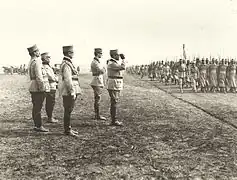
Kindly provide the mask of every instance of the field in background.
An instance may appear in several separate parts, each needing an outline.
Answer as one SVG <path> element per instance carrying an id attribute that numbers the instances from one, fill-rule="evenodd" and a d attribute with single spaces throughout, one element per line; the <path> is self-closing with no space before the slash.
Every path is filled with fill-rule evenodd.
<path id="1" fill-rule="evenodd" d="M 28 80 L 26 76 L 12 75 L 0 75 L 0 137 L 0 153 L 0 179 L 222 179 L 237 179 L 236 139 L 237 135 L 237 129 L 226 122 L 230 122 L 237 126 L 236 94 L 196 94 L 190 93 L 180 94 L 174 91 L 173 96 L 157 88 L 161 86 L 156 82 L 142 81 L 136 78 L 125 75 L 125 88 L 121 96 L 118 113 L 118 118 L 124 122 L 125 127 L 109 127 L 109 101 L 108 92 L 104 90 L 102 101 L 102 114 L 108 117 L 108 121 L 97 121 L 93 119 L 93 93 L 89 83 L 92 75 L 83 74 L 80 81 L 84 93 L 79 98 L 72 116 L 72 127 L 79 131 L 80 138 L 67 137 L 63 135 L 62 119 L 63 115 L 62 100 L 57 93 L 57 98 L 54 116 L 60 120 L 60 124 L 44 124 L 51 132 L 46 134 L 32 132 L 31 108 L 32 108 L 28 91 Z M 191 102 L 196 105 L 211 113 L 211 115 L 184 101 Z M 42 115 L 45 119 L 45 109 Z"/>

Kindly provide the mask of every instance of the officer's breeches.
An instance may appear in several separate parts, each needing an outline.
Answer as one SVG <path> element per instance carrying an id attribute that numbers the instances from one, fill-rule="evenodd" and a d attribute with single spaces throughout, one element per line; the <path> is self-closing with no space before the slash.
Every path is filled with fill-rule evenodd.
<path id="1" fill-rule="evenodd" d="M 96 116 L 99 115 L 99 108 L 101 99 L 102 91 L 102 87 L 96 86 L 92 86 L 94 93 L 94 108 Z"/>
<path id="2" fill-rule="evenodd" d="M 111 102 L 110 112 L 112 121 L 115 121 L 116 119 L 116 109 L 119 98 L 120 92 L 119 90 L 108 90 L 110 96 Z"/>
<path id="3" fill-rule="evenodd" d="M 74 108 L 75 104 L 75 99 L 74 101 L 73 96 L 63 96 L 63 100 L 64 112 L 64 128 L 65 132 L 66 132 L 70 131 L 71 127 L 71 114 Z"/>
<path id="4" fill-rule="evenodd" d="M 46 94 L 46 102 L 45 107 L 48 118 L 52 118 L 52 113 L 54 108 L 55 102 L 55 97 L 56 91 L 54 90 L 55 91 L 51 91 L 47 93 Z"/>
<path id="5" fill-rule="evenodd" d="M 31 92 L 31 95 L 33 107 L 32 112 L 32 116 L 34 123 L 35 126 L 39 128 L 40 126 L 41 128 L 42 122 L 41 115 L 41 111 L 45 97 L 45 93 L 43 92 Z"/>

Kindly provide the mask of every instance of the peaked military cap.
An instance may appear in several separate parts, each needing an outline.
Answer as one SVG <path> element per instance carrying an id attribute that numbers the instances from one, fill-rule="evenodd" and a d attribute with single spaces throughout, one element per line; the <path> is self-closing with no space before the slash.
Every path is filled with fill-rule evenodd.
<path id="1" fill-rule="evenodd" d="M 75 52 L 73 50 L 73 46 L 71 45 L 69 46 L 63 46 L 63 52 Z"/>
<path id="2" fill-rule="evenodd" d="M 36 45 L 32 45 L 34 46 L 27 48 L 29 53 L 31 53 L 35 51 L 39 50 L 37 46 Z"/>
<path id="3" fill-rule="evenodd" d="M 114 50 L 110 50 L 110 55 L 117 55 L 118 54 L 118 50 L 116 49 Z"/>
<path id="4" fill-rule="evenodd" d="M 45 58 L 46 57 L 50 57 L 50 56 L 49 52 L 44 52 L 46 53 L 42 53 L 41 56 L 41 57 Z"/>
<path id="5" fill-rule="evenodd" d="M 98 53 L 102 53 L 102 49 L 100 48 L 96 48 L 95 47 L 94 52 Z"/>

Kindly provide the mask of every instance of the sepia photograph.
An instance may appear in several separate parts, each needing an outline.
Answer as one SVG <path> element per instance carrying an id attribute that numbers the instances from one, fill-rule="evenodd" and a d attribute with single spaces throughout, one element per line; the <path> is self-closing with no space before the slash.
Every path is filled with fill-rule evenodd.
<path id="1" fill-rule="evenodd" d="M 237 0 L 83 0 L 0 0 L 0 48 L 2 53 L 0 63 L 0 180 L 237 180 L 237 6 Z"/>

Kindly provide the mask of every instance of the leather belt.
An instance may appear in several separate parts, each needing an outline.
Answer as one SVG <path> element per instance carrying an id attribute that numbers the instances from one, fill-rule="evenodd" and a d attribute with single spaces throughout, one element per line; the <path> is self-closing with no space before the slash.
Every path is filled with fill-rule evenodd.
<path id="1" fill-rule="evenodd" d="M 108 76 L 108 78 L 113 79 L 123 79 L 123 77 L 112 76 Z"/>
<path id="2" fill-rule="evenodd" d="M 101 74 L 92 74 L 92 76 L 99 76 Z"/>
<path id="3" fill-rule="evenodd" d="M 74 77 L 72 77 L 72 80 L 78 80 L 78 78 Z"/>

